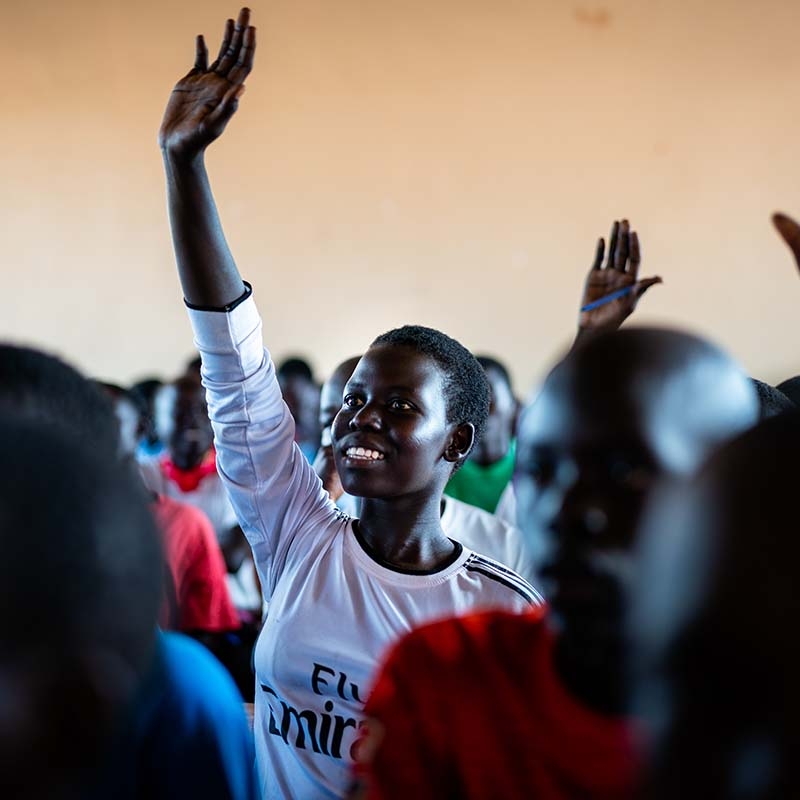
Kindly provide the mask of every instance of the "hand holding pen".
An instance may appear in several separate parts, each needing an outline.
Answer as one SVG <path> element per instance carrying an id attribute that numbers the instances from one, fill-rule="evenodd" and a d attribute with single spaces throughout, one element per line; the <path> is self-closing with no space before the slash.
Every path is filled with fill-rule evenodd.
<path id="1" fill-rule="evenodd" d="M 603 262 L 606 254 L 604 238 L 599 238 L 594 261 L 586 280 L 580 310 L 578 340 L 584 339 L 586 334 L 617 329 L 634 310 L 638 301 L 651 286 L 662 282 L 659 276 L 638 280 L 638 274 L 641 258 L 638 236 L 630 227 L 628 220 L 614 221 L 609 241 L 608 256 L 604 266 Z"/>

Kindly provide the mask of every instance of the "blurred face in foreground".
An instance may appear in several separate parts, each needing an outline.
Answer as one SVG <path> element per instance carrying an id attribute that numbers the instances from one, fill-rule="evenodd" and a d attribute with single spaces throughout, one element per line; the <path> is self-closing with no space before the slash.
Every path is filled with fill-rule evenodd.
<path id="1" fill-rule="evenodd" d="M 551 605 L 553 626 L 566 643 L 572 642 L 583 654 L 587 667 L 604 668 L 624 651 L 625 590 L 634 565 L 632 552 L 642 508 L 654 486 L 665 476 L 691 473 L 715 445 L 753 423 L 757 413 L 755 395 L 745 376 L 726 356 L 699 339 L 671 331 L 629 330 L 599 337 L 569 356 L 551 373 L 539 397 L 524 412 L 520 426 L 515 480 L 519 523 L 530 536 L 545 536 L 546 548 L 540 566 L 541 585 Z"/>

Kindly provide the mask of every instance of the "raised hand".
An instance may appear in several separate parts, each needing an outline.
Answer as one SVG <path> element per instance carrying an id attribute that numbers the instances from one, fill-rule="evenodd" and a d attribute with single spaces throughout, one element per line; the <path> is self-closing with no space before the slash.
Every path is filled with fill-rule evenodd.
<path id="1" fill-rule="evenodd" d="M 604 267 L 605 243 L 603 238 L 599 239 L 593 264 L 587 276 L 582 299 L 579 320 L 579 339 L 583 331 L 616 330 L 634 310 L 638 301 L 651 286 L 662 282 L 658 276 L 639 280 L 638 275 L 641 258 L 637 233 L 630 230 L 629 221 L 613 222 L 609 243 L 607 260 Z"/>
<path id="2" fill-rule="evenodd" d="M 773 223 L 779 233 L 792 252 L 799 271 L 800 269 L 800 224 L 788 216 L 781 213 L 775 213 L 772 218 Z"/>
<path id="3" fill-rule="evenodd" d="M 249 25 L 250 10 L 242 7 L 235 25 L 232 19 L 227 20 L 218 58 L 208 67 L 208 52 L 202 35 L 197 36 L 195 65 L 191 71 L 174 86 L 165 111 L 158 137 L 160 148 L 174 158 L 190 158 L 203 152 L 208 145 L 221 135 L 238 106 L 238 100 L 244 90 L 244 81 L 252 69 L 256 45 L 255 28 Z"/>

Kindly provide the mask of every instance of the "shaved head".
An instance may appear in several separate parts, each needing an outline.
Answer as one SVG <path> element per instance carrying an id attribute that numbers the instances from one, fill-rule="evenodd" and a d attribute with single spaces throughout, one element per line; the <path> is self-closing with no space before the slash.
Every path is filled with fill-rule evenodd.
<path id="1" fill-rule="evenodd" d="M 591 424 L 597 437 L 604 430 L 614 434 L 623 433 L 633 427 L 646 426 L 663 459 L 663 467 L 679 472 L 695 469 L 715 446 L 753 424 L 758 418 L 757 396 L 746 374 L 722 351 L 704 340 L 682 332 L 670 330 L 632 328 L 600 336 L 574 351 L 552 371 L 538 400 L 526 409 L 522 422 L 522 433 L 541 427 L 546 418 L 565 415 Z M 554 405 L 562 406 L 560 415 Z"/>

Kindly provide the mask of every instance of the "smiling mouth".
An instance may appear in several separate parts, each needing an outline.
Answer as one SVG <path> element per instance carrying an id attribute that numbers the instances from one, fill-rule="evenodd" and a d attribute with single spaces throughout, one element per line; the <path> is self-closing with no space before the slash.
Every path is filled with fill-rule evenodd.
<path id="1" fill-rule="evenodd" d="M 384 454 L 378 451 L 361 447 L 348 447 L 345 451 L 346 458 L 356 461 L 361 461 L 365 462 L 380 461 L 384 460 Z"/>

